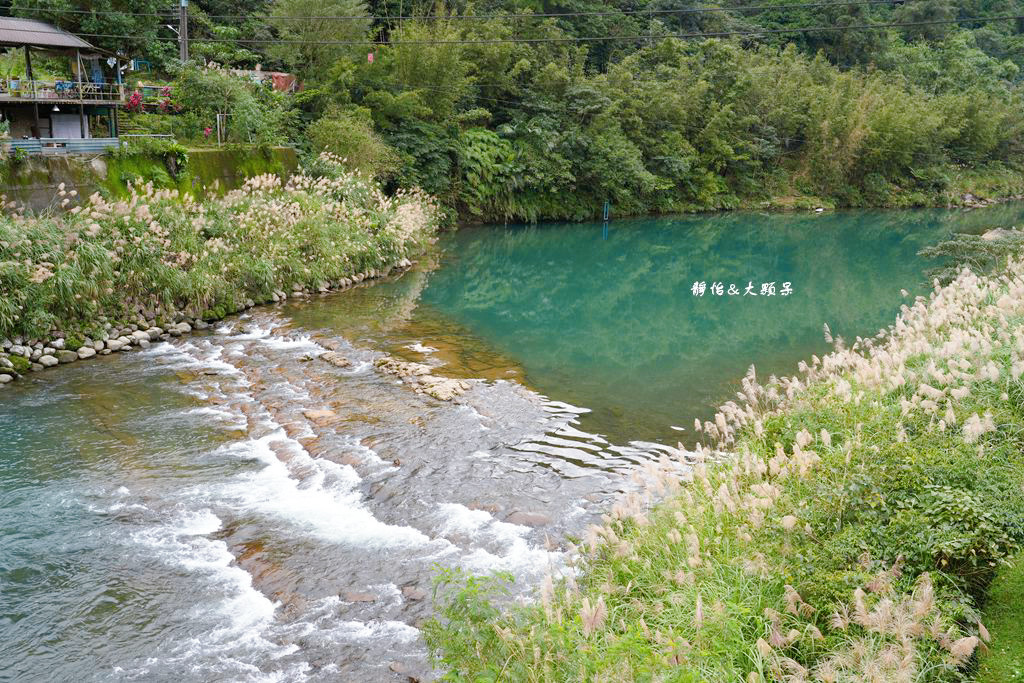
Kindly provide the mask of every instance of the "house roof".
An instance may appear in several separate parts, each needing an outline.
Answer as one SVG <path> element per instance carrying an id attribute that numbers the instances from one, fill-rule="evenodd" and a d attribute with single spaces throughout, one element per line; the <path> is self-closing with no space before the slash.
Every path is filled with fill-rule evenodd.
<path id="1" fill-rule="evenodd" d="M 9 17 L 0 17 L 0 45 L 9 46 L 18 46 L 27 45 L 37 47 L 63 49 L 82 49 L 96 51 L 95 47 L 81 38 L 50 24 L 39 20 Z"/>

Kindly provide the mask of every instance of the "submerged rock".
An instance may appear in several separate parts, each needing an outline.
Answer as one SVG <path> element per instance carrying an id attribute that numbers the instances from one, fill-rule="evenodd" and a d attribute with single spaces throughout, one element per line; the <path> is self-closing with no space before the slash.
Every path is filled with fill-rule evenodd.
<path id="1" fill-rule="evenodd" d="M 304 416 L 316 425 L 321 427 L 329 425 L 337 420 L 337 415 L 334 411 L 323 409 L 319 410 L 307 410 L 302 412 Z"/>
<path id="2" fill-rule="evenodd" d="M 509 515 L 505 521 L 511 524 L 533 527 L 545 526 L 552 523 L 552 519 L 548 516 L 542 513 L 522 511 L 516 511 Z"/>
<path id="3" fill-rule="evenodd" d="M 376 595 L 367 592 L 345 591 L 342 596 L 345 601 L 350 602 L 376 602 Z"/>
<path id="4" fill-rule="evenodd" d="M 390 356 L 384 356 L 374 361 L 374 365 L 383 372 L 396 376 L 412 386 L 417 392 L 426 394 L 442 401 L 448 401 L 462 394 L 473 386 L 469 382 L 452 378 L 437 377 L 431 374 L 433 368 L 420 363 L 402 361 Z"/>
<path id="5" fill-rule="evenodd" d="M 996 228 L 986 232 L 980 237 L 984 240 L 989 241 L 994 241 L 1010 237 L 1019 236 L 1022 234 L 1020 231 L 1002 228 Z"/>
<path id="6" fill-rule="evenodd" d="M 345 356 L 335 351 L 329 351 L 320 355 L 319 359 L 341 368 L 348 367 L 352 364 Z"/>
<path id="7" fill-rule="evenodd" d="M 426 590 L 411 585 L 402 587 L 402 594 L 407 600 L 414 601 L 418 601 L 426 599 L 429 596 Z"/>

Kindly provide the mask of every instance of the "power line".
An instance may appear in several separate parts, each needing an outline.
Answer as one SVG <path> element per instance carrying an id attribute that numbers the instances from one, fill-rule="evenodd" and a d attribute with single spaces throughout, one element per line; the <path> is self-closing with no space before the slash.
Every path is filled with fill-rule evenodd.
<path id="1" fill-rule="evenodd" d="M 669 14 L 691 14 L 745 12 L 867 5 L 894 5 L 893 0 L 839 0 L 835 2 L 818 2 L 783 5 L 764 5 L 744 7 L 713 7 L 670 9 L 621 10 L 578 12 L 524 13 L 465 15 L 394 15 L 312 16 L 274 17 L 278 20 L 368 20 L 393 21 L 434 20 L 480 20 L 503 19 L 556 18 L 602 16 L 639 15 L 645 16 Z M 209 18 L 226 19 L 245 19 L 247 15 L 205 15 Z M 919 2 L 923 0 L 908 0 L 912 2 Z"/>
<path id="2" fill-rule="evenodd" d="M 703 39 L 842 31 L 870 30 L 969 23 L 987 23 L 999 21 L 1024 21 L 1024 15 L 1001 15 L 990 17 L 980 17 L 903 22 L 888 22 L 869 24 L 853 24 L 845 26 L 829 25 L 706 32 L 701 32 L 630 35 L 570 36 L 533 38 L 522 37 L 472 40 L 458 39 L 424 40 L 401 40 L 390 43 L 396 45 L 433 45 L 442 44 L 465 45 L 481 45 L 515 43 L 529 44 L 591 42 L 625 40 L 644 40 L 673 38 L 680 39 Z M 310 41 L 304 40 L 222 38 L 194 38 L 194 42 L 245 44 L 280 44 L 358 46 L 387 45 L 390 41 L 378 40 Z M 120 34 L 86 33 L 76 33 L 81 37 L 104 38 L 131 40 L 140 37 Z M 7 32 L 39 33 L 31 29 L 7 28 Z M 177 38 L 157 38 L 156 39 L 177 41 Z"/>
<path id="3" fill-rule="evenodd" d="M 466 45 L 482 45 L 512 43 L 538 44 L 546 43 L 598 42 L 608 40 L 645 40 L 670 38 L 683 39 L 698 39 L 772 35 L 857 30 L 873 30 L 925 26 L 948 25 L 966 23 L 987 23 L 999 21 L 1024 21 L 1024 15 L 1002 15 L 1003 16 L 905 22 L 890 22 L 871 24 L 852 24 L 847 26 L 827 25 L 818 26 L 707 32 L 699 32 L 632 35 L 572 36 L 533 38 L 506 38 L 471 40 L 459 39 L 424 40 L 406 40 L 390 41 L 396 45 L 430 45 L 443 44 Z M 383 40 L 314 41 L 295 40 L 196 38 L 195 41 L 249 44 L 288 44 L 352 46 L 368 46 L 389 44 Z"/>
<path id="4" fill-rule="evenodd" d="M 571 18 L 578 17 L 636 15 L 647 16 L 680 14 L 735 13 L 874 5 L 895 5 L 894 0 L 838 0 L 834 2 L 819 2 L 778 5 L 759 5 L 744 7 L 715 7 L 637 10 L 620 10 L 577 12 L 522 13 L 465 15 L 339 15 L 301 15 L 272 17 L 276 21 L 329 20 L 375 21 L 462 20 L 520 19 L 543 18 Z M 166 18 L 175 14 L 177 10 L 167 10 L 167 14 L 133 12 L 79 10 L 56 8 L 33 7 L 29 8 L 18 8 L 14 11 L 54 14 L 115 15 L 141 17 Z M 252 19 L 253 15 L 219 15 L 203 14 L 208 19 Z M 920 2 L 924 0 L 905 0 L 905 2 Z M 9 11 L 15 8 L 8 6 Z"/>
<path id="5" fill-rule="evenodd" d="M 177 8 L 167 10 L 163 13 L 130 12 L 124 11 L 77 10 L 73 9 L 37 7 L 15 7 L 8 5 L 0 8 L 8 12 L 14 11 L 20 13 L 71 14 L 88 15 L 144 17 L 166 19 L 174 16 L 177 12 Z"/>

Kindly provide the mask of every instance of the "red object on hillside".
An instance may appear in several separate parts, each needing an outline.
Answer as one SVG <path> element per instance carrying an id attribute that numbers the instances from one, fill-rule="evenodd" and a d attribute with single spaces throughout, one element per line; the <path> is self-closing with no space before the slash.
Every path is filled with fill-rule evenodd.
<path id="1" fill-rule="evenodd" d="M 142 94 L 139 90 L 135 90 L 124 105 L 124 110 L 131 112 L 141 112 L 143 109 L 143 99 Z"/>
<path id="2" fill-rule="evenodd" d="M 368 63 L 373 63 L 374 61 L 374 55 L 371 51 L 371 53 L 368 53 L 367 57 Z"/>
<path id="3" fill-rule="evenodd" d="M 279 92 L 289 92 L 297 90 L 301 90 L 301 86 L 297 81 L 296 76 L 290 73 L 280 72 L 271 72 L 270 76 L 273 88 Z"/>

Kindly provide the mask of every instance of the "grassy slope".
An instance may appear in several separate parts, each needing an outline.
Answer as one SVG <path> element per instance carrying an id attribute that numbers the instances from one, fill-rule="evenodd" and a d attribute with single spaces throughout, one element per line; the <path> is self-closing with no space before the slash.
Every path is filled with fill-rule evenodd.
<path id="1" fill-rule="evenodd" d="M 990 590 L 989 601 L 984 611 L 984 621 L 994 636 L 989 651 L 981 657 L 979 672 L 976 680 L 980 683 L 1004 683 L 1014 681 L 1024 681 L 1024 556 L 1018 556 L 1014 562 L 1000 571 Z"/>
<path id="2" fill-rule="evenodd" d="M 293 285 L 315 289 L 358 273 L 389 266 L 420 250 L 437 227 L 438 213 L 432 201 L 417 192 L 385 197 L 374 183 L 344 172 L 336 161 L 321 159 L 314 162 L 320 172 L 317 176 L 296 175 L 285 185 L 277 176 L 258 176 L 228 195 L 196 201 L 174 190 L 134 189 L 127 198 L 107 202 L 99 198 L 83 208 L 57 215 L 36 217 L 4 216 L 0 221 L 0 337 L 36 339 L 58 331 L 102 334 L 104 321 L 134 322 L 141 311 L 182 312 L 192 317 L 218 318 L 250 299 L 259 302 L 268 301 L 276 288 L 291 291 Z"/>
<path id="3" fill-rule="evenodd" d="M 980 279 L 968 273 L 907 311 L 889 337 L 865 352 L 840 350 L 810 365 L 799 380 L 762 387 L 747 379 L 742 406 L 725 406 L 719 424 L 702 427 L 737 454 L 719 465 L 697 466 L 689 483 L 681 482 L 670 463 L 651 475 L 648 489 L 621 504 L 584 538 L 580 578 L 566 577 L 542 588 L 540 604 L 498 614 L 480 583 L 447 574 L 440 588 L 444 619 L 427 628 L 427 638 L 452 680 L 644 680 L 701 681 L 820 680 L 961 681 L 981 635 L 977 607 L 982 589 L 1002 559 L 1015 551 L 1024 536 L 1024 382 L 1024 278 L 1018 265 L 1004 278 Z"/>

